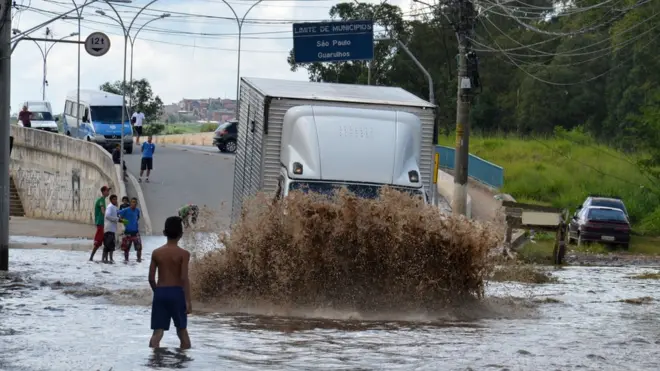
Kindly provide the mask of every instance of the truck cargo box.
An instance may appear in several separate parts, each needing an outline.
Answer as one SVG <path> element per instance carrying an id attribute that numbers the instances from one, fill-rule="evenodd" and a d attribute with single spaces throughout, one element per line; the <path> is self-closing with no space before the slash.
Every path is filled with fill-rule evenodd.
<path id="1" fill-rule="evenodd" d="M 245 77 L 241 79 L 238 133 L 238 148 L 236 153 L 235 162 L 232 209 L 232 223 L 239 217 L 243 199 L 255 195 L 258 191 L 275 192 L 277 187 L 277 180 L 280 170 L 280 156 L 283 122 L 284 116 L 290 108 L 304 105 L 361 108 L 407 112 L 418 116 L 422 124 L 420 169 L 422 182 L 428 192 L 431 188 L 433 171 L 435 106 L 400 88 L 390 87 L 307 82 Z"/>

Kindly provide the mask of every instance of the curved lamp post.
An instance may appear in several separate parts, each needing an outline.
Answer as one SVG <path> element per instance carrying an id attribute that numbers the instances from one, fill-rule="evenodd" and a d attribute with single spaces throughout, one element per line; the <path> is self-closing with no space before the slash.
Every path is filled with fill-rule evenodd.
<path id="1" fill-rule="evenodd" d="M 97 10 L 96 13 L 111 19 L 119 24 L 122 28 L 124 36 L 124 52 L 123 71 L 122 90 L 123 100 L 121 130 L 120 157 L 120 164 L 123 164 L 124 146 L 124 139 L 126 115 L 126 92 L 127 88 L 126 75 L 127 53 L 127 49 L 130 30 L 133 26 L 135 21 L 144 10 L 158 0 L 152 0 L 140 9 L 130 23 L 128 27 L 126 27 L 124 22 L 114 6 L 106 0 L 107 3 L 117 16 L 117 19 L 107 15 L 101 10 Z"/>
<path id="2" fill-rule="evenodd" d="M 41 53 L 43 62 L 43 68 L 42 89 L 42 100 L 46 101 L 45 100 L 45 92 L 47 81 L 47 58 L 53 46 L 59 41 L 66 39 L 70 37 L 78 36 L 78 33 L 72 33 L 58 39 L 53 40 L 52 44 L 44 49 L 36 40 L 31 39 L 38 47 Z M 23 34 L 20 30 L 16 29 L 12 29 L 13 33 L 18 34 Z"/>
<path id="3" fill-rule="evenodd" d="M 252 5 L 248 9 L 241 19 L 237 14 L 233 8 L 226 0 L 222 0 L 230 9 L 234 15 L 237 22 L 238 28 L 237 68 L 236 85 L 236 110 L 235 115 L 237 120 L 239 112 L 240 92 L 240 69 L 241 53 L 242 27 L 244 23 L 245 19 L 250 11 L 260 3 L 264 0 L 258 0 Z"/>
<path id="4" fill-rule="evenodd" d="M 99 1 L 99 0 L 85 0 L 81 5 L 77 5 L 76 0 L 71 0 L 75 7 L 75 11 L 77 15 L 78 27 L 78 39 L 77 62 L 77 106 L 75 107 L 79 107 L 80 101 L 80 92 L 81 70 L 81 25 L 83 8 L 88 5 L 93 3 Z M 102 1 L 108 3 L 109 6 L 111 2 L 120 3 L 131 3 L 133 0 L 101 0 Z M 77 126 L 80 127 L 80 118 L 78 113 L 77 116 Z M 123 134 L 123 127 L 122 132 Z"/>
<path id="5" fill-rule="evenodd" d="M 131 38 L 129 34 L 129 39 L 131 46 L 130 72 L 130 78 L 129 80 L 132 85 L 133 79 L 133 66 L 134 54 L 133 52 L 134 48 L 134 44 L 136 40 L 138 35 L 144 27 L 150 23 L 160 19 L 163 19 L 171 16 L 168 12 L 150 20 L 142 25 Z M 129 107 L 133 108 L 132 107 L 132 93 L 129 98 Z"/>
<path id="6" fill-rule="evenodd" d="M 163 14 L 144 23 L 136 32 L 132 37 L 129 33 L 128 40 L 130 43 L 131 48 L 130 52 L 131 56 L 130 63 L 130 74 L 129 81 L 131 85 L 133 81 L 133 76 L 134 44 L 139 34 L 144 27 L 153 22 L 157 20 L 166 18 L 172 16 L 168 13 Z M 96 13 L 112 20 L 117 23 L 121 26 L 123 22 L 113 17 L 108 15 L 101 10 L 97 10 Z M 132 93 L 129 97 L 129 107 L 133 108 L 132 107 Z"/>

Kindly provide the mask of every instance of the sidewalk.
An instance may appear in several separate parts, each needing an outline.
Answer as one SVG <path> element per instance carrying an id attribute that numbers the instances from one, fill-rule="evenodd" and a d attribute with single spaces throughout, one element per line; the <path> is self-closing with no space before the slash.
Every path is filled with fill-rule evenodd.
<path id="1" fill-rule="evenodd" d="M 92 239 L 95 233 L 95 225 L 90 225 L 71 222 L 47 220 L 23 218 L 21 217 L 11 217 L 9 224 L 9 228 L 10 236 L 28 236 L 50 238 L 77 238 Z"/>

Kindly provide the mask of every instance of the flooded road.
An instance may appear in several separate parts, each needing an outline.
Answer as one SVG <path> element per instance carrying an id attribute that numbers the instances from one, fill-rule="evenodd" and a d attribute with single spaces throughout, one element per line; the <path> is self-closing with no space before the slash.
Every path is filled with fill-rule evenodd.
<path id="1" fill-rule="evenodd" d="M 146 281 L 151 250 L 164 242 L 162 238 L 144 238 L 145 263 L 107 265 L 87 262 L 88 252 L 36 249 L 15 249 L 10 251 L 11 274 L 0 276 L 0 370 L 142 370 L 165 369 L 218 370 L 620 370 L 660 370 L 660 304 L 660 281 L 629 279 L 630 275 L 650 270 L 642 268 L 604 268 L 572 267 L 552 272 L 559 282 L 538 286 L 495 283 L 489 285 L 487 304 L 493 310 L 478 319 L 468 320 L 443 316 L 392 316 L 387 320 L 346 319 L 359 317 L 354 314 L 326 313 L 325 318 L 295 318 L 215 313 L 193 314 L 188 322 L 194 349 L 184 352 L 175 350 L 178 340 L 173 331 L 167 332 L 161 344 L 167 348 L 152 352 L 147 346 L 150 335 L 150 292 Z M 653 297 L 649 303 L 636 305 L 619 301 L 639 297 Z"/>

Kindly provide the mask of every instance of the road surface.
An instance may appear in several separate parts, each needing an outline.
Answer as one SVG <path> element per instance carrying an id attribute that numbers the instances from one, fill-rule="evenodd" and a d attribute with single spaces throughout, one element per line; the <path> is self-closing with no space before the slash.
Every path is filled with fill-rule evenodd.
<path id="1" fill-rule="evenodd" d="M 141 185 L 148 208 L 154 235 L 160 235 L 167 217 L 175 215 L 178 209 L 185 204 L 192 203 L 200 206 L 205 205 L 215 211 L 219 217 L 228 218 L 231 208 L 234 160 L 232 155 L 221 154 L 217 151 L 205 151 L 189 146 L 157 145 L 153 160 L 154 169 L 150 178 L 150 183 L 143 182 Z M 141 153 L 138 147 L 131 155 L 125 155 L 125 161 L 129 172 L 139 178 Z"/>

